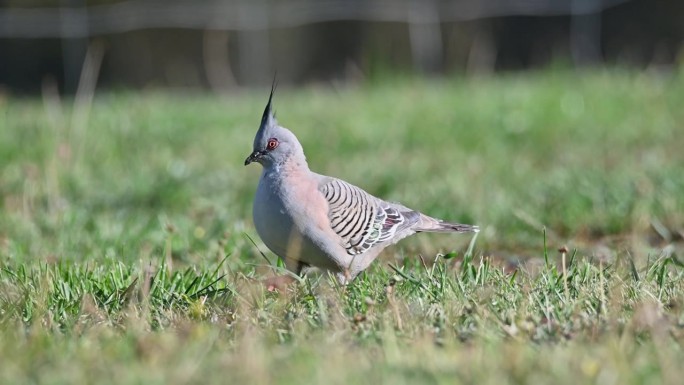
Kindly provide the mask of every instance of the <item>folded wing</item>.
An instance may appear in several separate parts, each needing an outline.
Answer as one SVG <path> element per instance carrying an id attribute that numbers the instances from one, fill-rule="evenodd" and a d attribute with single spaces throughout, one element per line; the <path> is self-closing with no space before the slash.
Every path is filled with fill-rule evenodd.
<path id="1" fill-rule="evenodd" d="M 319 189 L 328 202 L 329 206 L 328 216 L 332 229 L 340 236 L 343 246 L 350 255 L 361 254 L 376 245 L 388 241 L 392 242 L 396 235 L 413 226 L 420 220 L 420 213 L 406 208 L 400 205 L 386 202 L 371 195 L 357 187 L 338 179 L 330 178 L 327 182 L 321 185 Z"/>

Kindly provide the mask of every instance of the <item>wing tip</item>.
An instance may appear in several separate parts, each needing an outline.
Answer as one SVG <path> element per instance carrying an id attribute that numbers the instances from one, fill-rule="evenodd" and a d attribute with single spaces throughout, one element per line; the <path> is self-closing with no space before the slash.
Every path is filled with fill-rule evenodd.
<path id="1" fill-rule="evenodd" d="M 445 227 L 449 229 L 452 229 L 460 233 L 468 233 L 470 232 L 475 233 L 479 233 L 480 229 L 479 226 L 475 225 L 459 224 L 447 223 L 443 223 L 443 225 L 447 225 Z"/>
<path id="2" fill-rule="evenodd" d="M 469 233 L 479 233 L 480 227 L 476 225 L 471 225 L 458 223 L 454 223 L 441 220 L 425 216 L 429 219 L 426 225 L 424 221 L 422 226 L 415 231 L 436 232 L 446 232 Z"/>

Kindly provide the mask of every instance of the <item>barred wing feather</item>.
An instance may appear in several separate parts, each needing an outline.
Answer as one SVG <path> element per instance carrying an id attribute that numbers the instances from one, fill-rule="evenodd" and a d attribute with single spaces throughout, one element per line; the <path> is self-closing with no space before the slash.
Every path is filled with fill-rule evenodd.
<path id="1" fill-rule="evenodd" d="M 420 215 L 417 211 L 412 211 L 402 206 L 385 202 L 369 194 L 357 187 L 338 179 L 331 179 L 320 187 L 320 190 L 330 205 L 328 215 L 332 229 L 341 237 L 343 245 L 350 255 L 361 254 L 377 244 L 392 240 L 397 232 L 412 227 L 419 219 Z"/>

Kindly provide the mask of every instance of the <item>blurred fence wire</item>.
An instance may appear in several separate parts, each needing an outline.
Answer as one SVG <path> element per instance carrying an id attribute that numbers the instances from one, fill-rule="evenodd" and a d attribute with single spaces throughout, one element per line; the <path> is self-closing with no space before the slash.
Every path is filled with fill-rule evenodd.
<path id="1" fill-rule="evenodd" d="M 132 0 L 89 5 L 87 0 L 59 0 L 59 7 L 33 7 L 6 5 L 0 8 L 0 39 L 61 39 L 66 83 L 76 84 L 89 39 L 97 36 L 122 34 L 130 31 L 156 29 L 192 29 L 205 31 L 204 54 L 205 68 L 209 82 L 216 88 L 226 88 L 235 83 L 233 72 L 227 59 L 227 37 L 220 32 L 237 33 L 237 54 L 239 71 L 244 82 L 251 83 L 270 78 L 270 37 L 268 31 L 336 21 L 387 22 L 407 25 L 409 47 L 414 66 L 418 71 L 429 72 L 438 69 L 444 57 L 441 24 L 505 16 L 527 15 L 541 16 L 562 15 L 571 17 L 570 41 L 573 58 L 579 63 L 596 61 L 600 51 L 601 11 L 632 0 L 347 0 L 293 0 L 285 1 L 263 0 Z M 479 47 L 476 38 L 472 51 L 473 61 L 478 62 L 478 57 L 487 58 L 486 49 Z"/>
<path id="2" fill-rule="evenodd" d="M 416 23 L 449 22 L 513 15 L 580 15 L 593 14 L 631 0 L 453 0 L 449 1 L 429 0 L 300 0 L 278 1 L 259 0 L 241 1 L 222 0 L 204 1 L 182 0 L 131 0 L 102 5 L 88 6 L 85 0 L 62 1 L 63 6 L 46 8 L 6 7 L 0 9 L 0 38 L 19 38 L 90 37 L 105 34 L 120 33 L 139 29 L 162 28 L 217 29 L 247 31 L 294 27 L 310 24 L 333 21 L 363 21 Z"/>

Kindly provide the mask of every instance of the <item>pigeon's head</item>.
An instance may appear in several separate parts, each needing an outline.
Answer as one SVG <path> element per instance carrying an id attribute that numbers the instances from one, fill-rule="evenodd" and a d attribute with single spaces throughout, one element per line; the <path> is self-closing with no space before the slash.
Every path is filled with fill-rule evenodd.
<path id="1" fill-rule="evenodd" d="M 294 157 L 298 160 L 304 158 L 302 147 L 294 134 L 289 130 L 278 125 L 272 110 L 272 99 L 274 91 L 274 87 L 272 87 L 268 102 L 265 109 L 262 117 L 260 126 L 253 143 L 253 152 L 245 159 L 245 166 L 255 161 L 266 167 L 274 165 L 281 165 L 290 159 Z"/>

